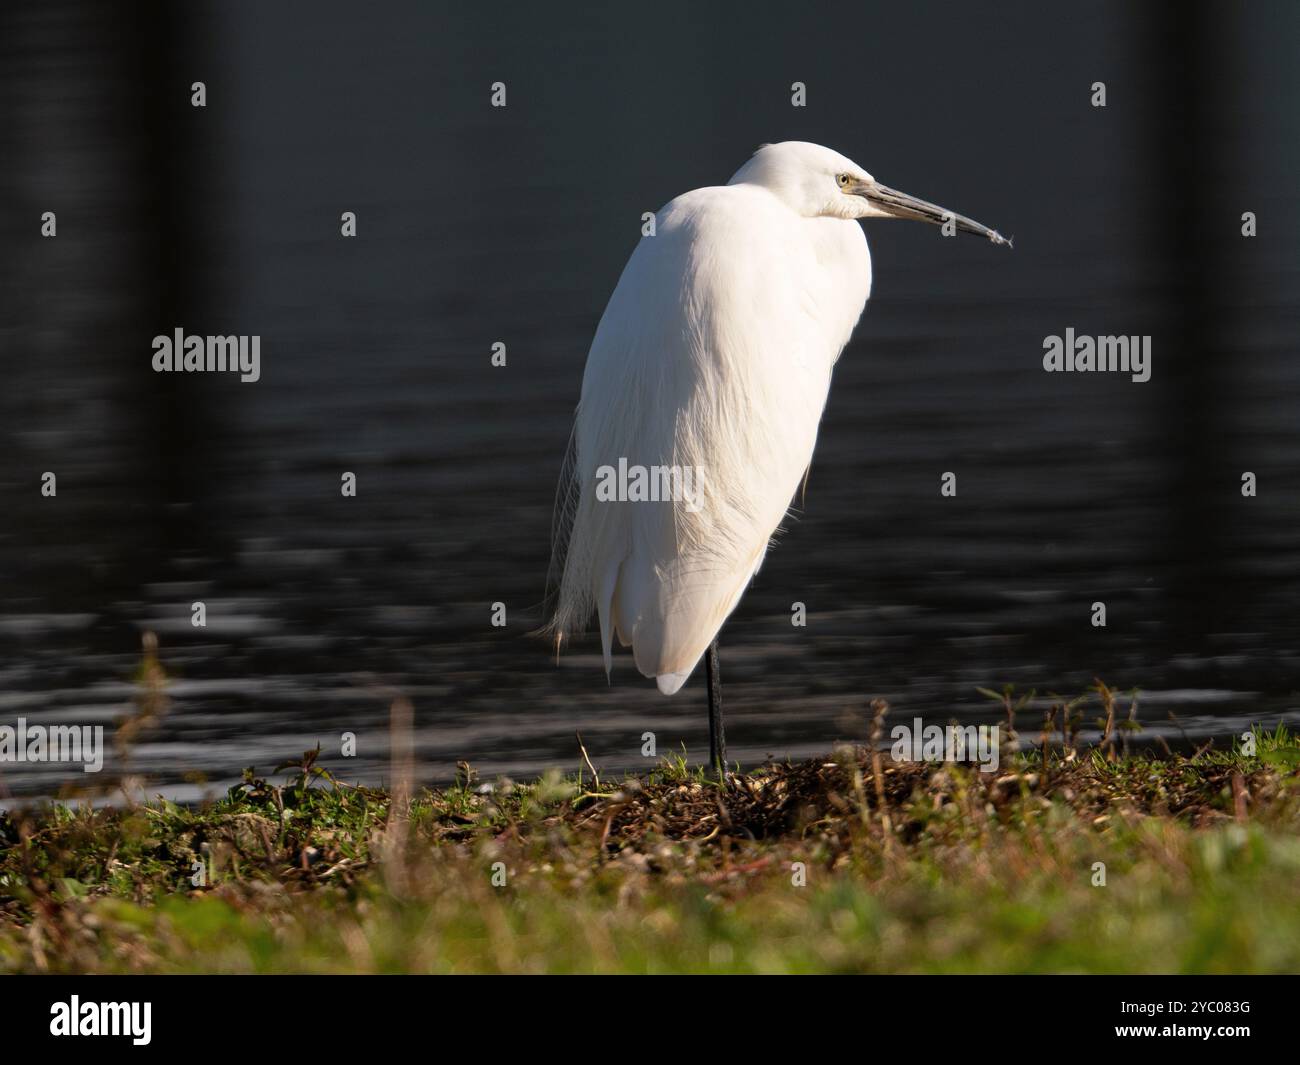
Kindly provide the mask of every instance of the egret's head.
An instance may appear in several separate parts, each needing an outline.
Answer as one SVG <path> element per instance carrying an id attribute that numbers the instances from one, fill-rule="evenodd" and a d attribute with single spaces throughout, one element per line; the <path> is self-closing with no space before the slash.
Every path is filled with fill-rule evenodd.
<path id="1" fill-rule="evenodd" d="M 869 218 L 908 218 L 940 225 L 950 223 L 955 230 L 980 235 L 998 244 L 1010 244 L 1009 240 L 980 223 L 883 185 L 850 159 L 820 145 L 793 141 L 762 146 L 733 177 L 729 184 L 754 184 L 767 189 L 784 201 L 791 209 L 806 217 L 829 217 L 850 220 Z"/>

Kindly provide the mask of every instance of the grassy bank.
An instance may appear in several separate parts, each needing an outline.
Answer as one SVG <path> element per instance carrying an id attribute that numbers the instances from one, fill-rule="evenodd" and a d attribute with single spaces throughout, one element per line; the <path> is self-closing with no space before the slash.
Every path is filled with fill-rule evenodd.
<path id="1" fill-rule="evenodd" d="M 646 777 L 611 780 L 553 774 L 527 785 L 480 782 L 467 767 L 451 789 L 409 793 L 400 780 L 392 793 L 338 783 L 307 759 L 268 780 L 250 774 L 222 800 L 191 809 L 163 803 L 97 811 L 60 805 L 0 818 L 0 971 L 637 972 L 1300 971 L 1300 745 L 1283 731 L 1256 735 L 1256 751 L 1128 754 L 1111 742 L 1087 751 L 1066 745 L 1006 757 L 998 774 L 960 765 L 899 763 L 867 750 L 842 750 L 824 761 L 763 767 L 720 782 L 670 760 Z"/>

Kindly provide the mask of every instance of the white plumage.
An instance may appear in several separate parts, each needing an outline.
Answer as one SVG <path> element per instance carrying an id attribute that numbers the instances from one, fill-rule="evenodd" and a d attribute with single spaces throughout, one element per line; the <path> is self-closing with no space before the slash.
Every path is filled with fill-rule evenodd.
<path id="1" fill-rule="evenodd" d="M 607 674 L 613 637 L 631 648 L 638 669 L 668 695 L 677 691 L 693 671 L 759 566 L 810 464 L 835 362 L 849 339 L 871 290 L 871 259 L 858 218 L 892 216 L 918 217 L 940 209 L 882 187 L 850 160 L 819 145 L 791 142 L 762 147 L 727 185 L 686 192 L 657 212 L 655 235 L 642 237 L 609 300 L 589 352 L 562 491 L 557 559 L 559 595 L 550 630 L 559 642 L 584 627 L 593 609 L 598 613 Z M 690 471 L 700 491 L 693 502 L 611 499 L 596 490 L 602 467 L 616 468 L 624 466 Z"/>

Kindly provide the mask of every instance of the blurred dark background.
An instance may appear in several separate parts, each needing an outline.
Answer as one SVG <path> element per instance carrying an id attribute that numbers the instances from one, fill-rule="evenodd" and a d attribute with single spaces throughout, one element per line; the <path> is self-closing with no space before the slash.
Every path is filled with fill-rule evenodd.
<path id="1" fill-rule="evenodd" d="M 722 634 L 729 740 L 739 760 L 825 752 L 836 739 L 863 739 L 867 701 L 884 695 L 900 717 L 994 717 L 977 685 L 1077 694 L 1095 678 L 1142 691 L 1138 714 L 1149 732 L 1227 741 L 1248 722 L 1300 721 L 1300 256 L 1299 8 L 1290 3 L 882 4 L 100 4 L 8 3 L 0 14 L 0 500 L 0 719 L 111 725 L 132 709 L 142 632 L 157 632 L 170 682 L 168 713 L 136 746 L 130 768 L 181 799 L 322 742 L 324 763 L 349 780 L 383 778 L 392 694 L 412 699 L 421 776 L 445 780 L 462 758 L 489 774 L 577 764 L 576 729 L 600 766 L 640 765 L 641 732 L 655 730 L 661 751 L 706 752 L 703 676 L 666 700 L 621 657 L 607 687 L 595 639 L 555 660 L 527 631 L 540 622 L 554 491 L 590 337 L 647 212 L 689 188 L 725 182 L 760 142 L 802 138 L 838 148 L 885 181 L 1016 235 L 1014 253 L 898 221 L 868 226 L 877 279 L 867 312 L 838 368 L 804 507 Z M 1071 326 L 1080 333 L 1153 335 L 1153 379 L 1043 373 L 1042 340 Z M 151 338 L 174 330 L 262 336 L 262 379 L 153 373 Z M 75 766 L 0 766 L 11 795 L 86 782 Z M 340 732 L 358 734 L 359 758 L 337 757 Z M 940 473 L 958 473 L 958 498 L 940 498 Z M 358 473 L 358 497 L 340 497 L 341 471 Z M 340 212 L 357 212 L 358 237 L 340 237 Z M 492 82 L 506 82 L 508 107 L 488 106 Z M 190 626 L 192 601 L 207 603 L 207 629 Z M 791 602 L 807 603 L 808 627 L 790 626 Z M 508 344 L 508 367 L 489 366 L 493 342 Z M 45 470 L 58 473 L 58 498 L 39 494 Z M 1242 472 L 1258 475 L 1258 498 L 1240 496 Z M 492 602 L 508 604 L 508 627 L 490 626 Z M 207 108 L 190 106 L 191 82 L 206 83 Z M 1091 627 L 1093 601 L 1107 603 L 1108 627 Z M 45 210 L 57 212 L 58 237 L 39 234 Z M 1240 236 L 1245 210 L 1258 214 L 1258 237 Z M 793 81 L 807 83 L 807 107 L 790 106 Z M 1095 81 L 1106 82 L 1107 107 L 1090 106 Z"/>

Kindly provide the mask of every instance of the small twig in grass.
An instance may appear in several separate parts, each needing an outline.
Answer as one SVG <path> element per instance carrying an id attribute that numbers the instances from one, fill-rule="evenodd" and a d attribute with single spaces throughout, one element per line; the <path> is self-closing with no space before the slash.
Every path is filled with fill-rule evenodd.
<path id="1" fill-rule="evenodd" d="M 883 721 L 889 710 L 887 701 L 878 698 L 872 701 L 873 717 L 870 736 L 872 752 L 872 766 L 878 805 L 881 813 L 882 826 L 885 833 L 885 845 L 888 850 L 892 843 L 892 828 L 883 781 L 882 761 L 879 749 L 879 741 L 883 731 Z"/>
<path id="2" fill-rule="evenodd" d="M 1189 746 L 1191 745 L 1191 740 L 1175 714 L 1172 710 L 1168 711 L 1168 719 L 1177 727 L 1185 743 Z"/>
<path id="3" fill-rule="evenodd" d="M 387 827 L 384 836 L 383 856 L 385 873 L 391 890 L 396 894 L 403 894 L 407 886 L 406 849 L 413 770 L 413 748 L 411 730 L 413 711 L 410 701 L 401 696 L 393 701 L 390 710 L 390 772 L 392 778 Z"/>
<path id="4" fill-rule="evenodd" d="M 1139 731 L 1136 716 L 1138 701 L 1138 688 L 1133 688 L 1130 693 L 1129 711 L 1127 720 L 1128 724 L 1122 738 L 1124 754 L 1127 758 L 1130 752 L 1129 735 L 1130 731 Z"/>
<path id="5" fill-rule="evenodd" d="M 1237 821 L 1242 822 L 1247 821 L 1247 804 L 1248 794 L 1242 774 L 1238 771 L 1234 771 L 1231 782 L 1234 805 L 1234 815 Z"/>
<path id="6" fill-rule="evenodd" d="M 1107 758 L 1111 761 L 1115 761 L 1113 736 L 1115 711 L 1114 702 L 1114 693 L 1107 685 L 1098 678 L 1094 678 L 1095 690 L 1099 693 L 1106 715 L 1101 739 L 1099 747 L 1107 750 Z"/>
<path id="7" fill-rule="evenodd" d="M 599 790 L 600 786 L 600 781 L 599 776 L 592 763 L 579 733 L 575 732 L 575 736 L 584 761 L 588 769 L 591 773 L 596 789 Z"/>
<path id="8" fill-rule="evenodd" d="M 1050 741 L 1054 728 L 1057 707 L 1053 706 L 1045 714 L 1044 727 L 1042 737 L 1042 771 L 1044 784 L 1046 785 L 1050 769 Z"/>
<path id="9" fill-rule="evenodd" d="M 284 848 L 286 831 L 284 802 L 281 788 L 272 785 L 269 792 L 276 807 L 278 818 L 277 841 L 277 848 Z"/>

